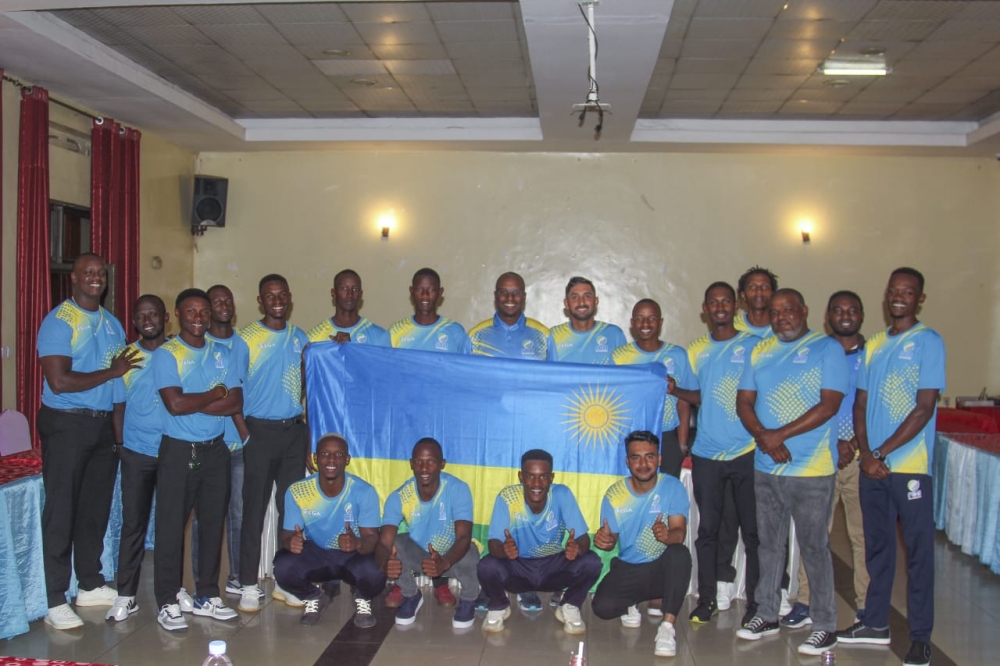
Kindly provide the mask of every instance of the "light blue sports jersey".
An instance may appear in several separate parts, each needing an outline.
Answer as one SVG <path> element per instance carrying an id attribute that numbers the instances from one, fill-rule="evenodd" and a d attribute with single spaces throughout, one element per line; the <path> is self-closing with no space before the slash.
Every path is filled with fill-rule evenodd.
<path id="1" fill-rule="evenodd" d="M 247 376 L 244 391 L 244 414 L 248 417 L 276 420 L 292 418 L 302 415 L 302 351 L 309 342 L 304 331 L 287 322 L 284 330 L 273 330 L 265 326 L 258 320 L 241 329 L 239 335 L 247 345 L 249 357 Z"/>
<path id="2" fill-rule="evenodd" d="M 691 454 L 704 458 L 719 460 L 730 460 L 752 451 L 754 447 L 753 439 L 736 414 L 736 393 L 740 378 L 751 351 L 760 338 L 745 332 L 741 332 L 729 340 L 717 342 L 708 333 L 688 345 L 688 356 L 696 384 L 700 388 L 701 400 L 697 418 L 697 431 Z"/>
<path id="3" fill-rule="evenodd" d="M 848 388 L 837 414 L 834 418 L 834 436 L 831 450 L 836 458 L 838 454 L 836 447 L 836 440 L 851 441 L 855 436 L 853 421 L 853 409 L 855 401 L 858 376 L 864 357 L 864 342 L 857 350 L 844 353 L 848 364 L 849 378 Z"/>
<path id="4" fill-rule="evenodd" d="M 356 325 L 346 328 L 337 327 L 333 322 L 332 318 L 328 318 L 308 331 L 307 335 L 310 342 L 328 342 L 339 332 L 349 333 L 352 342 L 360 344 L 368 344 L 385 347 L 392 346 L 388 331 L 362 316 Z"/>
<path id="5" fill-rule="evenodd" d="M 551 484 L 545 506 L 539 514 L 534 514 L 524 501 L 524 487 L 520 484 L 505 487 L 497 497 L 490 522 L 488 539 L 505 540 L 504 529 L 509 530 L 519 550 L 519 558 L 540 558 L 564 552 L 563 539 L 570 529 L 575 530 L 575 539 L 589 531 L 572 491 L 567 486 L 560 484 Z"/>
<path id="6" fill-rule="evenodd" d="M 137 341 L 127 347 L 136 350 L 139 354 L 136 359 L 142 367 L 130 369 L 123 377 L 126 397 L 123 430 L 123 448 L 156 458 L 163 433 L 160 396 L 155 387 L 152 359 L 153 353 L 142 347 Z"/>
<path id="7" fill-rule="evenodd" d="M 547 360 L 547 354 L 549 329 L 536 320 L 527 318 L 523 314 L 513 326 L 508 326 L 495 314 L 493 318 L 482 322 L 469 331 L 469 335 L 473 354 L 494 357 L 518 358 L 528 360 Z"/>
<path id="8" fill-rule="evenodd" d="M 666 524 L 670 516 L 682 515 L 687 520 L 691 503 L 681 482 L 671 475 L 659 474 L 656 486 L 645 494 L 637 495 L 633 489 L 629 477 L 619 480 L 608 489 L 602 502 L 601 511 L 601 526 L 607 520 L 610 531 L 619 535 L 620 560 L 632 564 L 648 563 L 660 557 L 667 547 L 653 536 L 652 526 L 660 515 Z"/>
<path id="9" fill-rule="evenodd" d="M 421 502 L 415 478 L 411 478 L 390 494 L 386 501 L 382 524 L 398 526 L 405 521 L 410 538 L 424 550 L 430 543 L 438 553 L 446 553 L 455 544 L 455 521 L 473 521 L 473 504 L 471 492 L 467 484 L 452 475 L 441 472 L 439 490 L 429 502 Z"/>
<path id="10" fill-rule="evenodd" d="M 231 349 L 231 361 L 234 371 L 238 373 L 242 385 L 246 384 L 249 351 L 245 342 L 236 332 L 229 338 L 217 338 L 206 333 L 205 337 Z M 238 432 L 232 417 L 227 417 L 225 421 L 224 440 L 232 453 L 243 448 L 243 441 Z"/>
<path id="11" fill-rule="evenodd" d="M 167 341 L 154 352 L 152 361 L 156 391 L 171 387 L 180 387 L 184 393 L 203 393 L 222 383 L 229 389 L 241 387 L 238 373 L 231 367 L 230 350 L 226 347 L 206 338 L 204 348 L 198 349 L 189 346 L 178 336 Z M 172 416 L 161 402 L 161 420 L 164 433 L 170 437 L 191 442 L 211 440 L 223 434 L 225 417 L 196 412 L 192 414 Z"/>
<path id="12" fill-rule="evenodd" d="M 345 485 L 336 497 L 327 497 L 320 488 L 317 474 L 311 475 L 300 481 L 293 483 L 286 492 L 283 529 L 291 531 L 297 526 L 303 529 L 305 538 L 328 550 L 339 550 L 339 536 L 346 533 L 346 524 L 350 524 L 352 530 L 356 536 L 360 536 L 359 528 L 379 529 L 380 523 L 380 505 L 377 493 L 372 486 L 358 477 L 345 472 Z"/>
<path id="13" fill-rule="evenodd" d="M 592 330 L 585 332 L 576 332 L 568 321 L 551 328 L 548 340 L 548 352 L 549 360 L 587 364 L 607 365 L 612 363 L 611 356 L 615 349 L 627 344 L 627 339 L 619 327 L 605 322 L 595 321 Z"/>
<path id="14" fill-rule="evenodd" d="M 460 324 L 442 316 L 432 325 L 425 326 L 415 323 L 413 315 L 397 322 L 390 327 L 389 332 L 392 347 L 398 348 L 437 352 L 445 352 L 467 354 L 471 353 L 471 343 L 468 335 Z"/>
<path id="15" fill-rule="evenodd" d="M 866 418 L 868 441 L 870 449 L 878 448 L 894 433 L 905 418 L 916 406 L 917 391 L 923 389 L 945 390 L 945 373 L 946 357 L 944 344 L 939 334 L 921 322 L 908 330 L 894 336 L 889 335 L 887 330 L 880 332 L 866 343 L 864 362 L 858 376 L 858 389 L 868 391 Z M 911 440 L 888 455 L 885 462 L 892 472 L 912 474 L 929 474 L 931 469 L 936 427 L 936 407 L 926 426 Z"/>
<path id="16" fill-rule="evenodd" d="M 656 352 L 646 352 L 640 349 L 635 342 L 617 347 L 612 354 L 613 363 L 617 365 L 629 365 L 653 363 L 661 363 L 665 366 L 667 375 L 674 378 L 677 386 L 682 389 L 691 390 L 697 390 L 697 385 L 691 370 L 686 350 L 682 347 L 665 342 L 661 343 L 661 347 Z M 663 433 L 678 428 L 677 397 L 666 393 L 662 429 Z"/>
<path id="17" fill-rule="evenodd" d="M 841 345 L 821 332 L 810 331 L 794 342 L 784 342 L 776 337 L 757 343 L 751 354 L 751 362 L 744 369 L 738 390 L 756 391 L 755 413 L 765 429 L 774 430 L 794 421 L 820 402 L 820 390 L 831 390 L 845 395 L 849 382 L 848 364 Z M 778 464 L 768 455 L 758 449 L 755 454 L 755 469 L 773 475 L 804 477 L 828 476 L 835 473 L 834 459 L 831 453 L 831 440 L 835 440 L 834 421 L 832 417 L 817 428 L 785 440 L 784 444 L 793 459 L 789 463 Z"/>
<path id="18" fill-rule="evenodd" d="M 88 373 L 109 368 L 113 359 L 125 348 L 125 333 L 119 321 L 101 306 L 96 312 L 85 311 L 69 298 L 46 315 L 39 329 L 36 348 L 39 357 L 52 356 L 69 356 L 72 361 L 71 369 L 75 372 Z M 109 411 L 115 404 L 125 402 L 124 385 L 120 377 L 90 389 L 76 392 L 53 393 L 46 379 L 43 381 L 42 404 L 54 409 L 74 409 L 78 408 Z"/>
<path id="19" fill-rule="evenodd" d="M 739 331 L 746 331 L 764 340 L 768 339 L 774 336 L 774 332 L 772 327 L 769 323 L 763 326 L 755 326 L 749 323 L 746 312 L 741 312 L 734 319 L 734 327 Z"/>

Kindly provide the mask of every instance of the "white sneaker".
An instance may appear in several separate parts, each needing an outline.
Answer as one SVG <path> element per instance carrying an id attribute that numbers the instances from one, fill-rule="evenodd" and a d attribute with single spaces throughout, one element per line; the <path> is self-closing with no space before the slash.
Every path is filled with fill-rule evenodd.
<path id="1" fill-rule="evenodd" d="M 206 598 L 208 597 L 198 597 L 194 602 L 193 614 L 199 616 L 208 617 L 219 620 L 226 621 L 235 619 L 239 616 L 234 610 L 226 606 L 220 597 Z"/>
<path id="2" fill-rule="evenodd" d="M 788 589 L 781 589 L 780 596 L 779 614 L 778 614 L 779 618 L 787 615 L 792 612 L 793 607 L 788 598 Z"/>
<path id="3" fill-rule="evenodd" d="M 502 610 L 488 610 L 486 619 L 483 624 L 483 630 L 492 633 L 501 633 L 504 629 L 504 620 L 510 617 L 511 613 L 511 609 L 509 605 L 508 607 Z"/>
<path id="4" fill-rule="evenodd" d="M 230 595 L 239 597 L 242 593 L 242 586 L 237 579 L 232 578 L 228 578 L 226 582 L 225 588 L 225 592 Z"/>
<path id="5" fill-rule="evenodd" d="M 719 611 L 725 611 L 730 609 L 732 600 L 736 594 L 735 584 L 731 582 L 718 581 L 717 584 L 717 607 Z"/>
<path id="6" fill-rule="evenodd" d="M 642 617 L 636 605 L 628 607 L 626 614 L 620 616 L 621 622 L 624 627 L 631 628 L 637 628 L 641 626 L 642 621 Z"/>
<path id="7" fill-rule="evenodd" d="M 166 604 L 160 610 L 157 617 L 157 620 L 161 627 L 168 631 L 185 631 L 189 628 L 181 612 L 178 604 Z"/>
<path id="8" fill-rule="evenodd" d="M 63 604 L 48 609 L 48 613 L 44 619 L 46 624 L 60 630 L 67 630 L 82 627 L 84 623 L 68 604 Z"/>
<path id="9" fill-rule="evenodd" d="M 669 622 L 662 622 L 659 626 L 655 640 L 654 656 L 671 657 L 676 655 L 676 643 L 675 630 L 673 624 Z"/>
<path id="10" fill-rule="evenodd" d="M 138 611 L 139 609 L 134 596 L 118 596 L 110 610 L 107 613 L 105 619 L 119 622 L 126 619 L 132 614 Z"/>
<path id="11" fill-rule="evenodd" d="M 288 606 L 298 608 L 304 607 L 306 603 L 296 596 L 284 590 L 276 583 L 272 591 L 272 598 L 283 602 Z"/>
<path id="12" fill-rule="evenodd" d="M 250 612 L 258 612 L 260 609 L 260 591 L 257 585 L 249 585 L 242 588 L 241 597 L 238 607 L 239 611 Z"/>
<path id="13" fill-rule="evenodd" d="M 558 621 L 563 622 L 565 632 L 572 635 L 584 634 L 586 631 L 586 627 L 582 619 L 579 608 L 571 604 L 564 603 L 556 609 L 555 616 Z"/>
<path id="14" fill-rule="evenodd" d="M 649 617 L 658 618 L 663 616 L 662 608 L 658 606 L 653 607 L 654 602 L 658 602 L 661 600 L 655 599 L 647 604 L 647 614 Z"/>
<path id="15" fill-rule="evenodd" d="M 75 603 L 76 607 L 109 606 L 113 605 L 118 596 L 117 590 L 104 585 L 92 590 L 79 590 Z"/>
<path id="16" fill-rule="evenodd" d="M 192 613 L 194 608 L 194 603 L 192 598 L 185 588 L 181 588 L 177 594 L 176 597 L 179 607 L 182 613 Z"/>

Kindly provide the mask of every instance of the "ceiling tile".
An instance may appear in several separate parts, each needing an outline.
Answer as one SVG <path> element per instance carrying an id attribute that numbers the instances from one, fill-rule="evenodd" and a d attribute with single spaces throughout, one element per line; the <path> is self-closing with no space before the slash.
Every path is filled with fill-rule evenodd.
<path id="1" fill-rule="evenodd" d="M 835 54 L 844 57 L 857 57 L 862 55 L 863 50 L 871 48 L 883 49 L 887 64 L 894 64 L 909 53 L 917 46 L 917 42 L 859 41 L 847 40 L 836 47 Z"/>
<path id="2" fill-rule="evenodd" d="M 444 47 L 449 57 L 459 59 L 520 59 L 522 52 L 522 44 L 518 41 L 492 41 L 478 44 L 467 42 L 446 43 Z"/>
<path id="3" fill-rule="evenodd" d="M 497 72 L 483 72 L 485 73 L 467 74 L 460 74 L 460 77 L 466 85 L 488 87 L 496 87 L 500 88 L 505 87 L 531 87 L 531 78 L 524 75 L 512 74 L 508 74 Z"/>
<path id="4" fill-rule="evenodd" d="M 665 96 L 665 100 L 670 101 L 691 101 L 714 102 L 719 103 L 725 100 L 729 91 L 723 89 L 703 90 L 667 89 Z"/>
<path id="5" fill-rule="evenodd" d="M 203 45 L 212 43 L 211 39 L 195 27 L 188 25 L 167 25 L 163 26 L 130 26 L 123 29 L 130 35 L 147 45 L 155 46 L 164 45 Z"/>
<path id="6" fill-rule="evenodd" d="M 297 103 L 307 111 L 311 113 L 325 113 L 348 112 L 358 111 L 357 105 L 348 98 L 323 101 L 318 100 L 312 101 L 303 101 Z"/>
<path id="7" fill-rule="evenodd" d="M 481 104 L 474 104 L 479 110 L 479 114 L 487 117 L 494 116 L 508 117 L 511 116 L 530 116 L 532 117 L 537 115 L 537 105 L 533 102 L 511 101 L 497 101 L 484 102 Z"/>
<path id="8" fill-rule="evenodd" d="M 439 43 L 427 44 L 371 45 L 371 50 L 377 58 L 388 60 L 428 60 L 447 59 L 448 55 L 443 45 Z"/>
<path id="9" fill-rule="evenodd" d="M 695 17 L 691 20 L 686 33 L 686 39 L 739 39 L 743 40 L 762 39 L 774 22 L 771 18 L 727 18 Z"/>
<path id="10" fill-rule="evenodd" d="M 453 21 L 436 23 L 437 31 L 443 41 L 448 42 L 479 42 L 502 41 L 518 41 L 518 36 L 515 23 L 511 18 L 507 20 L 477 21 Z"/>
<path id="11" fill-rule="evenodd" d="M 455 59 L 453 62 L 455 68 L 462 76 L 486 73 L 502 73 L 522 76 L 526 74 L 525 67 L 525 63 L 521 60 L 489 60 L 467 59 Z M 586 73 L 585 71 L 581 74 L 585 78 Z"/>
<path id="12" fill-rule="evenodd" d="M 909 104 L 898 111 L 893 117 L 895 119 L 946 119 L 962 110 L 965 104 Z"/>
<path id="13" fill-rule="evenodd" d="M 835 101 L 807 101 L 794 99 L 787 102 L 779 109 L 779 113 L 783 115 L 798 115 L 805 116 L 834 114 L 843 106 L 843 102 Z"/>
<path id="14" fill-rule="evenodd" d="M 680 100 L 676 101 L 665 101 L 660 111 L 660 117 L 712 117 L 718 111 L 721 104 L 718 102 L 711 102 L 691 100 Z"/>
<path id="15" fill-rule="evenodd" d="M 683 43 L 681 39 L 666 39 L 661 43 L 661 47 L 658 58 L 676 58 L 680 55 Z M 694 57 L 730 57 L 715 53 L 699 56 L 691 56 Z M 755 42 L 751 47 L 756 48 Z"/>
<path id="16" fill-rule="evenodd" d="M 786 0 L 700 0 L 694 12 L 694 17 L 722 17 L 745 18 L 774 18 L 781 12 Z"/>
<path id="17" fill-rule="evenodd" d="M 290 102 L 289 98 L 283 93 L 273 88 L 266 89 L 244 90 L 230 90 L 224 91 L 227 96 L 236 101 L 251 108 L 255 102 Z"/>
<path id="18" fill-rule="evenodd" d="M 127 45 L 125 46 L 145 46 L 142 40 L 128 32 L 129 28 L 117 26 L 101 19 L 93 19 L 84 24 L 71 24 L 96 40 L 110 46 Z"/>
<path id="19" fill-rule="evenodd" d="M 750 74 L 772 74 L 795 75 L 808 75 L 813 73 L 816 69 L 818 62 L 814 59 L 772 59 L 754 58 L 749 63 L 745 73 Z"/>
<path id="20" fill-rule="evenodd" d="M 736 88 L 769 89 L 792 90 L 796 89 L 804 83 L 808 77 L 805 75 L 775 75 L 743 74 L 736 85 Z"/>
<path id="21" fill-rule="evenodd" d="M 310 60 L 319 59 L 360 59 L 364 60 L 377 58 L 373 51 L 363 44 L 359 43 L 341 43 L 332 46 L 328 44 L 318 45 L 307 45 L 299 44 L 294 47 L 301 55 Z M 332 49 L 348 50 L 348 56 L 341 56 L 331 55 L 328 51 Z"/>
<path id="22" fill-rule="evenodd" d="M 901 61 L 894 64 L 891 76 L 946 76 L 964 68 L 970 60 L 959 60 L 941 59 L 937 60 L 905 58 Z"/>
<path id="23" fill-rule="evenodd" d="M 120 26 L 151 26 L 184 25 L 188 22 L 168 7 L 122 7 L 120 8 L 92 10 L 93 14 L 98 17 Z"/>
<path id="24" fill-rule="evenodd" d="M 355 27 L 361 35 L 365 42 L 370 45 L 385 44 L 391 45 L 402 44 L 434 44 L 440 41 L 434 26 L 429 20 L 421 22 L 397 23 L 354 23 Z M 412 3 L 401 2 L 396 4 L 404 5 Z"/>
<path id="25" fill-rule="evenodd" d="M 507 100 L 520 101 L 527 101 L 531 99 L 530 91 L 526 88 L 470 88 L 468 90 L 468 97 L 478 102 L 483 101 Z"/>
<path id="26" fill-rule="evenodd" d="M 926 41 L 916 46 L 906 57 L 906 60 L 939 60 L 943 59 L 968 62 L 984 54 L 991 48 L 991 44 L 972 41 L 961 42 L 941 41 Z M 1000 38 L 1000 32 L 996 37 Z"/>
<path id="27" fill-rule="evenodd" d="M 795 89 L 778 89 L 738 88 L 731 91 L 726 99 L 727 102 L 783 102 L 789 98 Z"/>
<path id="28" fill-rule="evenodd" d="M 866 19 L 858 24 L 845 38 L 849 40 L 867 41 L 876 40 L 901 41 L 919 41 L 924 39 L 934 31 L 940 25 L 940 21 L 928 20 L 919 21 L 879 20 Z"/>
<path id="29" fill-rule="evenodd" d="M 932 0 L 883 0 L 874 7 L 868 17 L 874 19 L 943 21 L 959 13 L 963 8 L 964 2 Z"/>
<path id="30" fill-rule="evenodd" d="M 961 21 L 957 20 L 949 20 L 943 24 L 928 37 L 928 41 L 969 41 L 986 42 L 994 44 L 1000 39 L 1000 20 Z"/>
<path id="31" fill-rule="evenodd" d="M 980 0 L 976 1 L 965 2 L 961 10 L 953 16 L 953 19 L 979 21 L 1000 21 L 1000 4 L 992 0 Z"/>
<path id="32" fill-rule="evenodd" d="M 314 85 L 299 87 L 290 87 L 282 88 L 281 91 L 290 99 L 304 106 L 308 103 L 344 101 L 348 99 L 346 95 L 332 84 L 329 80 L 326 80 L 322 86 Z"/>
<path id="33" fill-rule="evenodd" d="M 964 76 L 966 70 L 963 70 L 957 75 L 946 80 L 935 89 L 970 90 L 995 90 L 1000 89 L 1000 69 L 992 76 Z"/>
<path id="34" fill-rule="evenodd" d="M 424 4 L 416 2 L 358 2 L 354 3 L 345 3 L 340 6 L 354 23 L 400 23 L 429 21 L 431 17 L 428 13 Z"/>
<path id="35" fill-rule="evenodd" d="M 445 100 L 415 99 L 413 102 L 418 110 L 424 113 L 436 115 L 441 114 L 450 114 L 467 116 L 476 114 L 477 110 L 471 101 L 463 100 Z"/>
<path id="36" fill-rule="evenodd" d="M 670 84 L 670 89 L 677 90 L 705 90 L 722 89 L 727 90 L 733 87 L 740 75 L 735 74 L 687 74 L 675 73 Z"/>
<path id="37" fill-rule="evenodd" d="M 791 99 L 813 101 L 847 101 L 856 97 L 860 92 L 858 88 L 849 86 L 841 87 L 824 86 L 813 88 L 801 88 L 794 93 L 791 97 Z"/>
<path id="38" fill-rule="evenodd" d="M 747 65 L 747 60 L 707 59 L 682 58 L 676 62 L 675 72 L 686 74 L 704 74 L 708 73 L 729 74 L 739 74 L 743 72 Z"/>
<path id="39" fill-rule="evenodd" d="M 254 7 L 247 5 L 226 4 L 228 5 L 205 5 L 177 6 L 173 8 L 176 13 L 189 22 L 196 25 L 220 24 L 259 23 L 265 22 L 264 17 L 256 11 Z"/>
<path id="40" fill-rule="evenodd" d="M 245 75 L 229 76 L 210 73 L 199 75 L 200 79 L 207 85 L 221 91 L 240 90 L 248 91 L 257 90 L 274 90 L 273 86 L 259 76 L 255 75 Z"/>
<path id="41" fill-rule="evenodd" d="M 938 87 L 926 93 L 917 99 L 915 103 L 940 104 L 956 103 L 968 104 L 972 103 L 984 97 L 989 94 L 990 90 L 950 90 L 948 89 L 942 90 Z"/>
<path id="42" fill-rule="evenodd" d="M 257 5 L 256 9 L 267 20 L 274 24 L 283 23 L 316 23 L 345 22 L 349 20 L 337 3 L 311 3 L 277 4 Z"/>
<path id="43" fill-rule="evenodd" d="M 286 38 L 269 24 L 263 23 L 255 24 L 223 24 L 203 25 L 198 28 L 210 38 L 224 47 L 244 47 L 249 46 L 256 49 L 269 48 L 274 45 L 288 44 Z"/>
<path id="44" fill-rule="evenodd" d="M 676 59 L 659 58 L 654 68 L 653 77 L 670 76 L 676 69 Z"/>
<path id="45" fill-rule="evenodd" d="M 331 77 L 339 76 L 356 77 L 365 77 L 388 74 L 383 62 L 376 60 L 331 59 L 329 60 L 313 60 L 312 63 L 325 75 Z"/>
<path id="46" fill-rule="evenodd" d="M 877 119 L 885 118 L 897 112 L 903 105 L 899 103 L 885 102 L 881 103 L 877 102 L 860 102 L 855 99 L 845 104 L 837 113 L 838 116 L 853 116 L 853 117 Z"/>
<path id="47" fill-rule="evenodd" d="M 365 86 L 361 86 L 351 83 L 351 81 L 361 78 L 373 81 L 375 82 L 375 88 L 385 89 L 394 88 L 398 85 L 394 78 L 387 74 L 381 75 L 370 75 L 361 77 L 353 76 L 333 76 L 328 78 L 335 86 L 350 97 L 351 92 L 359 88 L 368 88 Z"/>
<path id="48" fill-rule="evenodd" d="M 510 19 L 514 16 L 513 8 L 516 3 L 508 2 L 429 2 L 426 6 L 434 22 L 451 21 Z"/>
<path id="49" fill-rule="evenodd" d="M 899 77 L 891 75 L 872 82 L 864 91 L 865 99 L 869 101 L 909 101 L 916 98 L 921 94 L 937 86 L 943 81 L 943 77 Z"/>
<path id="50" fill-rule="evenodd" d="M 782 105 L 782 101 L 739 101 L 727 100 L 722 106 L 719 112 L 719 117 L 767 116 L 775 114 Z"/>
<path id="51" fill-rule="evenodd" d="M 675 12 L 670 16 L 664 38 L 669 40 L 674 39 L 680 40 L 685 37 L 691 18 L 690 16 L 677 16 Z"/>
<path id="52" fill-rule="evenodd" d="M 450 60 L 431 60 L 383 60 L 382 62 L 392 75 L 436 75 L 440 76 L 449 75 L 456 75 L 456 70 Z"/>
<path id="53" fill-rule="evenodd" d="M 694 58 L 714 58 L 731 59 L 748 58 L 754 54 L 761 43 L 757 40 L 685 40 L 682 45 L 680 53 L 683 57 Z M 661 47 L 660 57 L 667 57 Z"/>
<path id="54" fill-rule="evenodd" d="M 824 60 L 837 46 L 837 40 L 774 40 L 768 39 L 763 42 L 754 57 L 765 59 L 811 59 L 817 62 Z"/>
<path id="55" fill-rule="evenodd" d="M 792 20 L 778 20 L 773 23 L 773 27 L 767 34 L 767 39 L 792 40 L 838 40 L 844 38 L 852 30 L 856 23 L 847 21 L 817 20 L 809 20 L 796 19 Z"/>
<path id="56" fill-rule="evenodd" d="M 273 26 L 291 43 L 296 45 L 301 44 L 323 45 L 328 49 L 343 48 L 342 44 L 362 43 L 363 41 L 360 35 L 350 23 L 312 22 L 314 23 L 277 23 Z"/>
<path id="57" fill-rule="evenodd" d="M 435 92 L 450 91 L 459 91 L 465 94 L 465 86 L 460 77 L 456 75 L 446 76 L 412 75 L 395 75 L 394 77 L 400 86 L 408 89 L 413 88 L 418 88 L 422 90 Z"/>
<path id="58" fill-rule="evenodd" d="M 798 0 L 788 3 L 789 7 L 780 15 L 779 20 L 788 19 L 828 20 L 843 21 L 858 21 L 868 14 L 879 0 Z"/>

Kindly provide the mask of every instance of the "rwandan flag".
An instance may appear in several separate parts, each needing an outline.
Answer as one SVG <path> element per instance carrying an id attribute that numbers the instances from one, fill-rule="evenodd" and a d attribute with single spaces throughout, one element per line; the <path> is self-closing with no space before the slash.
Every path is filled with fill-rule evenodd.
<path id="1" fill-rule="evenodd" d="M 545 449 L 554 457 L 555 482 L 570 486 L 592 531 L 598 529 L 600 503 L 608 487 L 627 473 L 623 437 L 632 430 L 649 430 L 659 435 L 664 404 L 665 372 L 663 365 L 604 366 L 543 362 L 440 353 L 331 342 L 310 344 L 305 352 L 308 418 L 313 445 L 323 434 L 340 433 L 348 440 L 352 459 L 348 470 L 374 485 L 383 500 L 413 474 L 408 465 L 413 446 L 421 438 L 431 436 L 441 443 L 447 463 L 446 471 L 470 484 L 474 503 L 474 536 L 484 544 L 496 495 L 505 486 L 517 483 L 521 453 L 534 448 Z"/>

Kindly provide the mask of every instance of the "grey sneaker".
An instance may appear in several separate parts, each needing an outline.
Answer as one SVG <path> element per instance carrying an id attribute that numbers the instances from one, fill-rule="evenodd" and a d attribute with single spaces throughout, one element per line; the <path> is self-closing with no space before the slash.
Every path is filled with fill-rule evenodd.
<path id="1" fill-rule="evenodd" d="M 848 644 L 856 644 L 889 645 L 891 641 L 890 636 L 889 628 L 877 629 L 869 627 L 861 622 L 857 622 L 847 628 L 840 631 L 836 632 L 836 637 L 839 643 Z"/>
<path id="2" fill-rule="evenodd" d="M 236 611 L 226 606 L 220 597 L 198 597 L 194 599 L 193 610 L 194 615 L 201 616 L 224 621 L 235 620 L 238 616 Z"/>
<path id="3" fill-rule="evenodd" d="M 134 596 L 119 596 L 107 613 L 105 617 L 106 620 L 111 620 L 118 622 L 125 620 L 132 614 L 136 613 L 139 609 Z"/>
<path id="4" fill-rule="evenodd" d="M 571 604 L 564 603 L 555 610 L 555 617 L 557 621 L 563 622 L 564 630 L 567 634 L 576 635 L 586 633 L 586 627 L 584 622 L 583 622 L 579 608 Z"/>
<path id="5" fill-rule="evenodd" d="M 356 612 L 354 616 L 353 622 L 356 627 L 365 629 L 374 627 L 376 624 L 376 619 L 373 614 L 372 610 L 371 601 L 359 597 L 355 599 L 356 607 Z"/>
<path id="6" fill-rule="evenodd" d="M 326 594 L 322 594 L 317 599 L 309 599 L 304 601 L 303 615 L 300 619 L 300 625 L 305 626 L 313 626 L 317 624 L 323 612 L 330 602 L 330 597 Z"/>
<path id="7" fill-rule="evenodd" d="M 168 631 L 185 631 L 189 628 L 181 612 L 178 604 L 167 604 L 160 608 L 157 618 L 157 620 L 161 627 Z"/>

